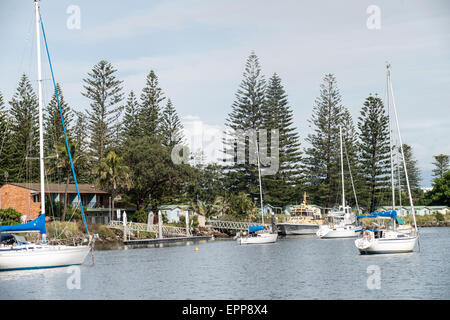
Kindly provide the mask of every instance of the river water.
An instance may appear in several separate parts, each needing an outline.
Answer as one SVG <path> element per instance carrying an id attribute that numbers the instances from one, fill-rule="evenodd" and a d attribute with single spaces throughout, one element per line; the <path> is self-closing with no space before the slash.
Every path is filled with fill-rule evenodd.
<path id="1" fill-rule="evenodd" d="M 309 237 L 280 238 L 276 244 L 239 246 L 234 240 L 219 240 L 158 247 L 96 251 L 94 267 L 90 255 L 83 266 L 51 269 L 0 272 L 0 299 L 208 299 L 261 299 L 265 300 L 304 299 L 450 299 L 450 228 L 421 228 L 420 252 L 386 255 L 360 255 L 352 239 L 328 240 Z"/>

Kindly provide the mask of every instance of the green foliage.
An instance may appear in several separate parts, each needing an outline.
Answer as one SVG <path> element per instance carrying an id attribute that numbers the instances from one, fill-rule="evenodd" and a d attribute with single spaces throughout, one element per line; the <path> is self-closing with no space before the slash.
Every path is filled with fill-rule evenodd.
<path id="1" fill-rule="evenodd" d="M 312 117 L 309 121 L 313 128 L 314 132 L 305 139 L 312 146 L 305 150 L 306 156 L 304 161 L 305 165 L 305 172 L 307 183 L 307 189 L 311 193 L 310 198 L 313 203 L 321 203 L 327 207 L 332 206 L 336 201 L 340 186 L 340 157 L 339 126 L 345 124 L 351 126 L 343 120 L 349 120 L 347 110 L 341 103 L 342 99 L 337 85 L 335 76 L 331 74 L 326 74 L 320 87 L 320 96 L 315 100 Z M 349 146 L 353 144 L 353 140 L 345 144 Z M 349 128 L 344 127 L 342 131 L 346 132 Z"/>
<path id="2" fill-rule="evenodd" d="M 0 209 L 0 219 L 1 225 L 13 225 L 20 224 L 21 220 L 22 214 L 11 208 L 7 208 L 9 209 Z"/>
<path id="3" fill-rule="evenodd" d="M 162 114 L 161 125 L 161 130 L 162 144 L 167 147 L 171 148 L 178 144 L 182 142 L 183 138 L 183 132 L 182 134 L 183 127 L 174 107 L 173 106 L 172 102 L 169 98 Z"/>
<path id="4" fill-rule="evenodd" d="M 360 113 L 358 124 L 360 141 L 359 145 L 360 151 L 360 157 L 362 172 L 367 188 L 365 192 L 366 198 L 361 199 L 363 204 L 368 204 L 371 212 L 379 205 L 383 204 L 382 202 L 383 196 L 387 194 L 387 189 L 389 185 L 390 175 L 390 168 L 389 125 L 389 120 L 384 108 L 382 100 L 377 96 L 370 95 L 365 101 Z"/>
<path id="5" fill-rule="evenodd" d="M 95 160 L 99 163 L 103 158 L 108 147 L 118 144 L 117 138 L 118 124 L 118 120 L 122 107 L 119 105 L 123 98 L 122 87 L 121 88 L 122 81 L 117 80 L 115 73 L 117 72 L 109 62 L 102 60 L 95 65 L 87 78 L 83 80 L 85 84 L 82 94 L 90 100 L 90 108 L 87 112 L 87 118 L 88 122 L 87 127 L 90 139 L 90 149 Z"/>
<path id="6" fill-rule="evenodd" d="M 434 181 L 432 190 L 425 194 L 425 198 L 428 205 L 441 205 L 450 206 L 450 171 L 447 171 L 442 178 L 436 178 Z"/>
<path id="7" fill-rule="evenodd" d="M 450 163 L 448 155 L 440 154 L 439 155 L 433 156 L 435 160 L 435 162 L 431 163 L 436 167 L 432 170 L 434 178 L 442 178 L 444 175 L 449 169 L 449 163 Z"/>
<path id="8" fill-rule="evenodd" d="M 160 133 L 161 117 L 161 108 L 160 104 L 165 98 L 161 88 L 160 89 L 159 84 L 158 77 L 152 69 L 146 77 L 146 85 L 143 89 L 140 99 L 140 112 L 139 116 L 141 132 L 142 132 L 143 136 L 155 138 Z"/>
<path id="9" fill-rule="evenodd" d="M 142 208 L 138 210 L 137 210 L 130 216 L 129 220 L 134 222 L 141 223 L 147 223 L 148 216 L 148 212 L 147 212 Z"/>

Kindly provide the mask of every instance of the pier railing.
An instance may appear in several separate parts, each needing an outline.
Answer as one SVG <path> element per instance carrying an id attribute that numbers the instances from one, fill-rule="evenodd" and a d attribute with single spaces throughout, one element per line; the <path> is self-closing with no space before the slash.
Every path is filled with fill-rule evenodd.
<path id="1" fill-rule="evenodd" d="M 260 226 L 261 224 L 262 223 L 254 222 L 242 222 L 230 221 L 212 220 L 208 220 L 207 224 L 213 228 L 216 229 L 240 230 L 244 230 L 242 231 L 248 230 L 249 226 Z M 269 226 L 266 223 L 265 226 Z"/>
<path id="2" fill-rule="evenodd" d="M 159 233 L 159 229 L 158 224 L 149 224 L 143 223 L 127 222 L 126 225 L 128 231 L 141 232 L 148 232 Z M 162 225 L 162 232 L 163 236 L 167 236 L 172 237 L 182 236 L 182 237 L 186 236 L 186 228 Z M 123 232 L 124 226 L 123 221 L 113 220 L 109 223 L 108 227 L 114 229 L 122 230 Z"/>

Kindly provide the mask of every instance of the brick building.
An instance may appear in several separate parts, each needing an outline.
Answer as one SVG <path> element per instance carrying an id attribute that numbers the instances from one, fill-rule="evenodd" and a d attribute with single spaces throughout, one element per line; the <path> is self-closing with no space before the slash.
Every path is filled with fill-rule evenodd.
<path id="1" fill-rule="evenodd" d="M 9 183 L 0 187 L 0 209 L 12 208 L 26 216 L 27 220 L 35 219 L 40 213 L 40 183 Z M 88 209 L 103 208 L 109 208 L 110 194 L 91 185 L 87 184 L 79 184 L 78 186 L 84 208 Z M 47 201 L 50 200 L 63 203 L 65 198 L 65 184 L 45 184 L 45 190 Z M 68 203 L 73 207 L 78 207 L 79 199 L 76 190 L 75 184 L 68 184 Z"/>

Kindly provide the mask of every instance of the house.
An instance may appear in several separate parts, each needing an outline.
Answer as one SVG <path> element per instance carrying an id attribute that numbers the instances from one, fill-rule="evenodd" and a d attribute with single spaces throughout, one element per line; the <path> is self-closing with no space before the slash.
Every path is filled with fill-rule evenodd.
<path id="1" fill-rule="evenodd" d="M 186 217 L 187 212 L 191 218 L 191 216 L 198 216 L 199 225 L 204 227 L 206 220 L 205 222 L 205 217 L 193 211 L 191 206 L 189 205 L 160 205 L 162 206 L 158 206 L 158 209 L 162 212 L 160 213 L 165 214 L 168 220 L 168 223 L 175 223 L 180 222 L 180 218 L 181 216 Z"/>
<path id="2" fill-rule="evenodd" d="M 450 208 L 446 206 L 414 206 L 416 216 L 422 216 L 434 214 L 438 213 L 445 214 L 450 214 Z M 406 216 L 412 214 L 411 206 L 397 206 L 396 210 L 399 216 Z M 387 211 L 392 210 L 392 206 L 380 206 L 376 208 L 376 211 Z"/>
<path id="3" fill-rule="evenodd" d="M 8 183 L 0 187 L 0 209 L 12 208 L 26 216 L 26 220 L 32 220 L 38 217 L 41 211 L 40 192 L 40 183 Z M 89 217 L 89 209 L 104 208 L 109 208 L 110 196 L 108 192 L 101 190 L 89 184 L 78 184 L 79 191 L 86 216 Z M 56 202 L 64 202 L 66 185 L 64 184 L 46 184 L 45 189 L 46 199 Z M 77 207 L 80 201 L 77 194 L 75 184 L 69 184 L 67 188 L 67 193 L 68 203 L 73 207 Z M 97 213 L 93 213 L 97 216 Z"/>

